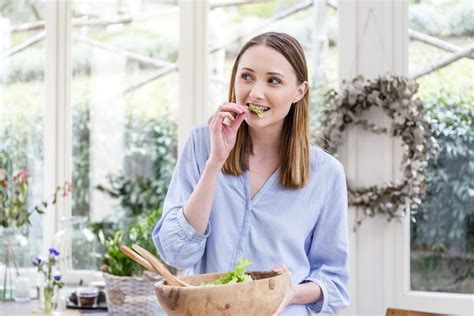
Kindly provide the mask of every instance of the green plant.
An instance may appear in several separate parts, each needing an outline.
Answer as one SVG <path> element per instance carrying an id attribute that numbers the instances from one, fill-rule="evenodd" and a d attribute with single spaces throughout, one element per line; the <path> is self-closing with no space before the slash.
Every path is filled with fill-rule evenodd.
<path id="1" fill-rule="evenodd" d="M 124 244 L 137 244 L 146 249 L 157 256 L 157 252 L 152 240 L 151 231 L 161 216 L 162 212 L 161 208 L 158 208 L 150 214 L 143 220 L 137 220 L 125 233 L 120 230 L 115 231 L 112 238 L 105 241 L 106 251 L 104 258 L 104 264 L 102 271 L 119 276 L 125 276 L 140 275 L 143 273 L 144 269 L 129 258 L 120 250 L 120 246 Z"/>
<path id="2" fill-rule="evenodd" d="M 73 215 L 88 216 L 90 207 L 90 177 L 88 176 L 90 171 L 90 131 L 89 127 L 90 121 L 90 107 L 88 102 L 84 101 L 80 101 L 74 105 L 73 118 L 73 145 L 72 143 L 73 160 L 72 181 L 74 185 L 74 189 L 72 197 L 72 205 Z"/>
<path id="3" fill-rule="evenodd" d="M 31 226 L 30 217 L 33 213 L 44 214 L 45 210 L 49 204 L 54 205 L 57 200 L 58 195 L 61 191 L 63 196 L 67 196 L 72 190 L 72 186 L 67 181 L 62 187 L 58 186 L 55 191 L 51 202 L 44 201 L 30 210 L 27 205 L 27 201 L 29 182 L 29 175 L 30 171 L 27 169 L 23 170 L 12 176 L 9 170 L 7 169 L 0 168 L 0 224 L 4 227 L 16 227 Z"/>
<path id="4" fill-rule="evenodd" d="M 464 97 L 441 93 L 426 103 L 431 116 L 434 130 L 434 136 L 440 145 L 441 151 L 438 157 L 430 157 L 427 172 L 427 194 L 419 210 L 414 216 L 416 222 L 412 226 L 412 243 L 437 252 L 447 252 L 455 254 L 466 253 L 474 254 L 474 187 L 472 183 L 474 176 L 474 95 Z"/>
<path id="5" fill-rule="evenodd" d="M 149 173 L 154 180 L 158 181 L 161 186 L 165 189 L 170 180 L 172 171 L 176 161 L 177 141 L 177 136 L 176 132 L 177 128 L 176 123 L 171 119 L 170 115 L 167 111 L 161 115 L 160 119 L 145 119 L 134 117 L 129 117 L 125 131 L 125 138 L 126 149 L 125 158 L 125 168 L 130 176 L 134 174 L 141 175 L 145 174 L 140 169 L 145 162 L 150 162 L 152 167 Z M 162 199 L 166 190 L 159 192 Z"/>
<path id="6" fill-rule="evenodd" d="M 160 207 L 164 199 L 176 160 L 176 132 L 175 123 L 166 117 L 158 121 L 147 119 L 143 120 L 131 118 L 127 124 L 125 136 L 126 149 L 124 162 L 126 175 L 122 174 L 112 174 L 107 176 L 108 185 L 100 185 L 95 188 L 120 202 L 119 214 L 114 218 L 112 223 L 96 223 L 94 228 L 96 232 L 102 231 L 105 238 L 110 238 L 117 229 L 127 230 L 133 224 L 137 216 L 145 216 L 154 210 Z M 146 169 L 142 168 L 147 165 L 152 168 Z M 151 176 L 144 176 L 140 174 L 148 174 Z"/>
<path id="7" fill-rule="evenodd" d="M 161 200 L 156 192 L 156 188 L 152 179 L 148 177 L 137 177 L 132 179 L 128 178 L 121 174 L 109 175 L 107 177 L 109 184 L 109 188 L 98 184 L 97 189 L 102 192 L 106 193 L 113 198 L 117 199 L 120 203 L 123 212 L 124 212 L 123 216 L 131 217 L 135 217 L 145 213 L 149 213 L 154 208 L 158 207 Z"/>

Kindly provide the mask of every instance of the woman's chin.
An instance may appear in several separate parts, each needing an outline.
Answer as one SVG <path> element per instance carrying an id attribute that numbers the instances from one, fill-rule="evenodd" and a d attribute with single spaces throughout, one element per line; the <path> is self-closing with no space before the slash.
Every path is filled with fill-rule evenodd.
<path id="1" fill-rule="evenodd" d="M 268 125 L 268 121 L 264 118 L 266 117 L 261 117 L 261 118 L 254 114 L 248 116 L 245 120 L 248 126 L 254 128 L 260 128 L 264 127 Z"/>

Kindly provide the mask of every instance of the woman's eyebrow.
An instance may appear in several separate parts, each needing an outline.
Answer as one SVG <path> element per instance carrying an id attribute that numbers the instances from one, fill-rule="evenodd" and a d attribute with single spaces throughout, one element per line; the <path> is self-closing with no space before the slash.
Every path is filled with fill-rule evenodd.
<path id="1" fill-rule="evenodd" d="M 284 78 L 285 76 L 283 74 L 276 72 L 267 72 L 267 74 L 272 75 L 278 75 Z M 245 67 L 240 69 L 242 70 L 240 71 L 245 70 L 252 72 L 256 72 L 254 70 L 250 68 Z"/>
<path id="2" fill-rule="evenodd" d="M 284 75 L 280 73 L 276 72 L 268 72 L 267 74 L 273 75 L 277 75 L 283 77 L 284 77 Z"/>

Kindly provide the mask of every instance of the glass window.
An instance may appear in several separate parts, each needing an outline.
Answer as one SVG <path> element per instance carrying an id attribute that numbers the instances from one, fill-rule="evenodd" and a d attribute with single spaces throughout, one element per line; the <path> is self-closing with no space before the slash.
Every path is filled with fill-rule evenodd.
<path id="1" fill-rule="evenodd" d="M 128 191 L 126 198 L 141 204 L 141 199 L 161 199 L 166 191 L 176 154 L 176 121 L 175 114 L 178 107 L 178 89 L 179 85 L 177 69 L 179 25 L 179 9 L 177 3 L 158 1 L 74 1 L 72 7 L 73 19 L 71 56 L 73 76 L 71 90 L 73 125 L 73 216 L 87 216 L 93 222 L 117 219 L 116 212 L 124 206 L 119 204 L 122 192 L 115 198 L 111 198 L 111 191 L 135 185 L 139 186 L 147 181 L 152 181 L 153 192 L 148 192 L 146 198 L 143 191 Z M 100 192 L 96 187 L 100 185 L 108 190 Z"/>
<path id="2" fill-rule="evenodd" d="M 285 32 L 296 38 L 303 47 L 308 64 L 311 87 L 312 108 L 319 104 L 319 95 L 324 90 L 330 87 L 336 87 L 337 73 L 337 13 L 335 8 L 325 4 L 321 5 L 313 4 L 304 5 L 303 1 L 289 0 L 283 1 L 265 1 L 258 3 L 244 3 L 238 4 L 230 2 L 210 1 L 209 24 L 209 42 L 210 48 L 209 65 L 210 73 L 208 114 L 211 115 L 220 104 L 227 101 L 230 78 L 233 63 L 241 47 L 252 37 L 267 31 Z M 315 111 L 312 111 L 312 127 L 316 128 L 316 118 Z"/>
<path id="3" fill-rule="evenodd" d="M 27 8 L 22 2 L 7 0 L 0 5 L 0 150 L 0 168 L 5 170 L 10 178 L 22 170 L 28 170 L 29 183 L 26 198 L 27 209 L 31 210 L 43 200 L 43 132 L 45 88 L 44 78 L 45 58 L 45 35 L 44 24 L 35 22 L 42 21 L 45 15 L 43 1 L 29 1 Z M 21 267 L 31 266 L 31 258 L 38 253 L 41 248 L 42 236 L 42 220 L 38 214 L 33 213 L 30 218 L 32 225 L 28 228 L 26 224 L 22 229 L 23 234 L 28 236 L 29 242 L 26 248 L 30 252 L 16 263 Z M 9 182 L 10 189 L 13 183 Z"/>
<path id="4" fill-rule="evenodd" d="M 417 77 L 420 88 L 418 95 L 428 108 L 433 122 L 435 136 L 441 148 L 441 152 L 438 157 L 431 157 L 427 175 L 428 189 L 421 209 L 413 211 L 411 225 L 411 290 L 474 294 L 474 189 L 472 180 L 474 176 L 474 78 L 474 55 L 464 55 L 460 59 L 453 59 L 441 68 L 442 62 L 474 44 L 474 7 L 471 2 L 450 0 L 444 1 L 424 0 L 410 2 L 409 7 L 410 27 L 409 64 L 410 75 Z"/>

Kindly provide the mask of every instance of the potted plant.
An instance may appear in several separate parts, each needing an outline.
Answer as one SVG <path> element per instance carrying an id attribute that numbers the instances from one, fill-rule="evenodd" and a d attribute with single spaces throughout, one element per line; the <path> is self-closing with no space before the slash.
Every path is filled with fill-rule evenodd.
<path id="1" fill-rule="evenodd" d="M 44 201 L 32 208 L 28 207 L 27 202 L 29 186 L 29 177 L 30 173 L 29 169 L 22 170 L 13 174 L 11 168 L 0 168 L 0 263 L 3 263 L 5 267 L 5 276 L 0 289 L 0 300 L 14 300 L 12 283 L 13 281 L 12 275 L 19 275 L 18 267 L 27 262 L 31 263 L 28 251 L 28 243 L 24 234 L 31 225 L 30 218 L 33 213 L 44 214 L 49 204 L 54 205 L 60 193 L 65 198 L 72 190 L 72 184 L 66 181 L 63 186 L 58 186 L 53 195 L 51 202 Z M 16 273 L 12 273 L 14 268 Z"/>
<path id="2" fill-rule="evenodd" d="M 152 240 L 151 233 L 154 226 L 161 216 L 161 207 L 149 214 L 143 221 L 138 220 L 126 230 L 116 230 L 112 237 L 105 241 L 106 251 L 104 258 L 104 263 L 102 270 L 106 285 L 107 303 L 108 310 L 111 315 L 129 315 L 133 314 L 156 315 L 160 315 L 163 313 L 161 308 L 154 293 L 154 283 L 162 279 L 158 275 L 146 271 L 120 251 L 121 244 L 138 244 L 149 251 L 156 255 L 156 250 Z"/>

